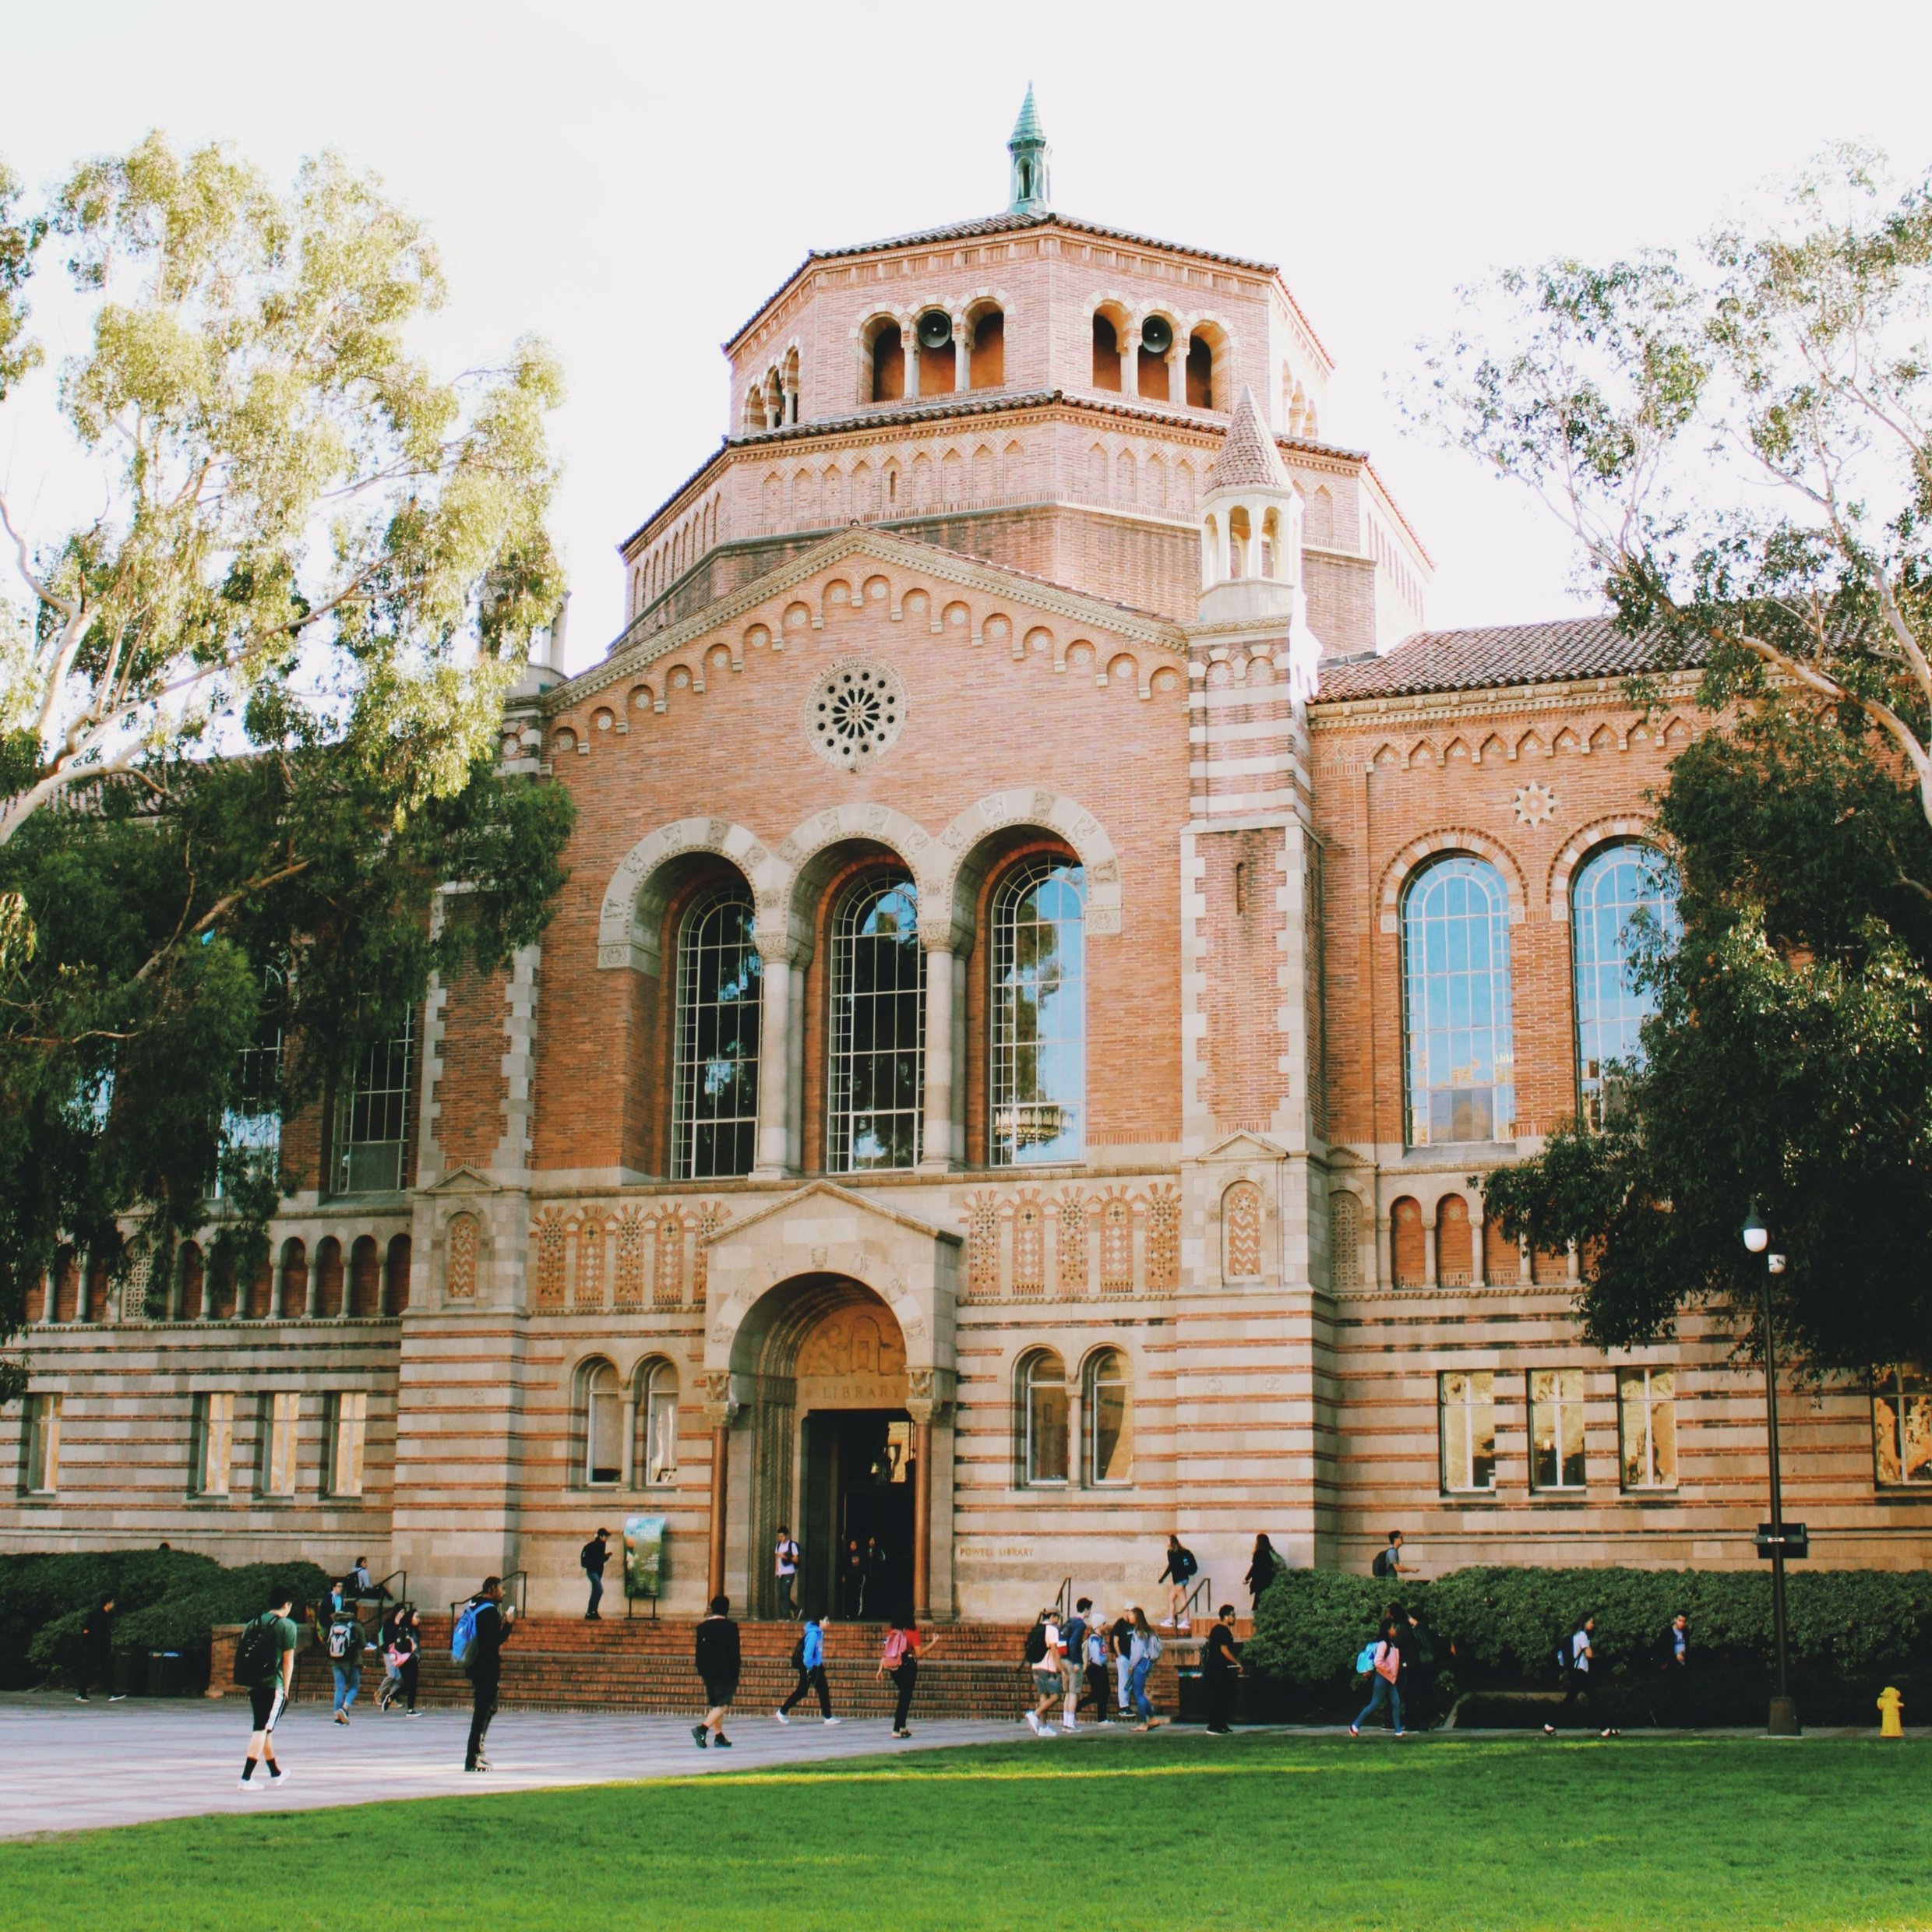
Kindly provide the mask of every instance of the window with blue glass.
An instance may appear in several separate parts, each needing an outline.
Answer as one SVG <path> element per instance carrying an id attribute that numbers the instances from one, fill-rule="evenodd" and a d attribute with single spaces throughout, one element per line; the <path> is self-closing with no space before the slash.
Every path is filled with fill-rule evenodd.
<path id="1" fill-rule="evenodd" d="M 1515 1131 L 1509 913 L 1504 884 L 1493 865 L 1471 855 L 1455 855 L 1437 861 L 1416 877 L 1405 897 L 1402 916 L 1407 1140 L 1413 1147 L 1512 1139 Z"/>
<path id="2" fill-rule="evenodd" d="M 734 884 L 713 890 L 690 911 L 684 921 L 679 943 L 675 1063 L 673 1085 L 673 1175 L 679 1179 L 711 1179 L 749 1174 L 755 1161 L 762 967 L 753 940 L 754 902 L 743 887 Z"/>
<path id="3" fill-rule="evenodd" d="M 834 923 L 827 1168 L 834 1172 L 911 1168 L 919 1161 L 922 1127 L 925 957 L 918 940 L 916 887 L 905 875 L 887 874 L 855 888 L 843 900 Z"/>
<path id="4" fill-rule="evenodd" d="M 1654 995 L 1638 981 L 1638 964 L 1648 947 L 1673 941 L 1678 930 L 1675 876 L 1667 861 L 1648 846 L 1628 842 L 1599 848 L 1578 870 L 1572 889 L 1571 922 L 1576 1016 L 1578 1116 L 1588 1126 L 1598 1127 L 1616 1105 L 1621 1079 L 1641 1063 L 1641 1023 L 1655 1010 Z"/>
<path id="5" fill-rule="evenodd" d="M 1083 868 L 1077 862 L 1049 857 L 1025 862 L 999 884 L 992 906 L 991 1158 L 995 1165 L 1078 1161 L 1083 1152 L 1085 1059 Z"/>

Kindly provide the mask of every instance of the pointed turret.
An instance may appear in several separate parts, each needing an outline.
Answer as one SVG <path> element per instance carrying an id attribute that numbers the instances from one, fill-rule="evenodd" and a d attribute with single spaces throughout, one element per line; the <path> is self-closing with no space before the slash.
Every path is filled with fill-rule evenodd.
<path id="1" fill-rule="evenodd" d="M 1049 147 L 1038 117 L 1032 85 L 1029 83 L 1021 110 L 1007 145 L 1011 159 L 1010 212 L 1017 213 L 1045 213 L 1050 206 Z"/>
<path id="2" fill-rule="evenodd" d="M 1249 386 L 1244 385 L 1222 447 L 1208 473 L 1207 488 L 1211 491 L 1225 489 L 1260 490 L 1291 495 L 1292 486 L 1274 441 Z"/>

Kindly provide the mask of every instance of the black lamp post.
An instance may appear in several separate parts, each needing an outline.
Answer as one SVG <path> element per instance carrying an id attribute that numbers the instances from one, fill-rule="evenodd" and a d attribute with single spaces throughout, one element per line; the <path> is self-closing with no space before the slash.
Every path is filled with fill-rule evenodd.
<path id="1" fill-rule="evenodd" d="M 1775 1361 L 1771 1296 L 1771 1276 L 1785 1271 L 1786 1256 L 1768 1252 L 1769 1233 L 1754 1203 L 1741 1231 L 1744 1246 L 1753 1255 L 1765 1254 L 1766 1267 L 1761 1294 L 1767 1405 L 1774 1634 L 1778 1690 L 1771 1701 L 1767 1729 L 1771 1736 L 1796 1736 L 1800 1729 L 1789 1680 L 1784 1532 L 1782 1507 Z"/>

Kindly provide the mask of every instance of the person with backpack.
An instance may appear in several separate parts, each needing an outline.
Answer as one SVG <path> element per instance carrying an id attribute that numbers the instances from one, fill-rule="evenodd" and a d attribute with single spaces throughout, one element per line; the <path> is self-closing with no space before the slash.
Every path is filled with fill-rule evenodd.
<path id="1" fill-rule="evenodd" d="M 1573 1632 L 1566 1632 L 1557 1650 L 1557 1667 L 1564 1683 L 1564 1694 L 1556 1723 L 1546 1722 L 1543 1727 L 1546 1735 L 1553 1736 L 1574 1706 L 1587 1705 L 1591 1724 L 1599 1726 L 1605 1740 L 1620 1736 L 1620 1732 L 1606 1722 L 1598 1695 L 1593 1666 L 1596 1659 L 1593 1641 L 1595 1621 L 1594 1613 L 1585 1613 Z"/>
<path id="2" fill-rule="evenodd" d="M 1067 1620 L 1061 1632 L 1063 1648 L 1060 1662 L 1063 1690 L 1063 1729 L 1070 1733 L 1076 1729 L 1084 1666 L 1085 1646 L 1092 1606 L 1091 1599 L 1082 1597 L 1077 1601 L 1074 1616 Z"/>
<path id="3" fill-rule="evenodd" d="M 252 1728 L 250 1740 L 238 1782 L 243 1791 L 270 1788 L 284 1776 L 273 1747 L 273 1733 L 292 1690 L 299 1634 L 292 1617 L 293 1594 L 286 1587 L 272 1585 L 263 1613 L 242 1629 L 236 1643 L 234 1680 L 249 1692 Z M 266 1764 L 269 1774 L 268 1786 L 257 1786 L 252 1781 L 257 1763 Z"/>
<path id="4" fill-rule="evenodd" d="M 365 1633 L 352 1601 L 333 1611 L 325 1643 L 331 1666 L 334 1686 L 333 1717 L 335 1723 L 346 1727 L 350 1722 L 348 1712 L 359 1691 Z"/>
<path id="5" fill-rule="evenodd" d="M 1028 1634 L 1024 1648 L 1024 1659 L 1031 1671 L 1035 1701 L 1023 1718 L 1036 1736 L 1049 1737 L 1054 1733 L 1050 1712 L 1063 1694 L 1060 1660 L 1064 1653 L 1057 1621 L 1057 1612 L 1042 1608 Z"/>
<path id="6" fill-rule="evenodd" d="M 1399 1620 L 1391 1616 L 1384 1624 L 1372 1652 L 1367 1653 L 1373 1685 L 1370 1700 L 1348 1727 L 1351 1737 L 1359 1736 L 1362 1726 L 1385 1705 L 1390 1709 L 1392 1732 L 1397 1736 L 1405 1736 L 1399 1686 L 1402 1652 L 1396 1638 Z"/>
<path id="7" fill-rule="evenodd" d="M 885 1638 L 876 1680 L 890 1676 L 897 1692 L 891 1734 L 898 1740 L 910 1737 L 908 1721 L 911 1699 L 917 1680 L 919 1659 L 935 1648 L 940 1639 L 935 1635 L 922 1645 L 918 1642 L 915 1624 L 908 1618 L 894 1619 Z"/>
<path id="8" fill-rule="evenodd" d="M 1198 1572 L 1198 1560 L 1180 1542 L 1177 1535 L 1168 1535 L 1165 1564 L 1156 1581 L 1169 1583 L 1169 1613 L 1162 1626 L 1187 1631 L 1192 1627 L 1183 1614 L 1192 1580 Z"/>
<path id="9" fill-rule="evenodd" d="M 114 1689 L 112 1630 L 116 1605 L 112 1595 L 108 1595 L 88 1613 L 82 1625 L 76 1701 L 90 1702 L 90 1687 L 97 1683 L 108 1689 L 110 1703 L 123 1700 L 124 1695 Z"/>
<path id="10" fill-rule="evenodd" d="M 1434 1636 L 1421 1609 L 1409 1609 L 1404 1616 L 1398 1633 L 1398 1646 L 1404 1654 L 1401 1680 L 1406 1688 L 1409 1728 L 1425 1731 L 1430 1728 L 1435 1684 L 1439 1661 Z"/>
<path id="11" fill-rule="evenodd" d="M 779 1614 L 785 1620 L 795 1620 L 800 1613 L 795 1595 L 800 1557 L 799 1546 L 791 1535 L 788 1525 L 781 1524 L 777 1528 L 774 1558 Z"/>
<path id="12" fill-rule="evenodd" d="M 1104 1725 L 1111 1723 L 1112 1717 L 1109 1669 L 1112 1648 L 1110 1633 L 1103 1620 L 1096 1620 L 1089 1627 L 1085 1638 L 1084 1661 L 1088 1697 L 1093 1701 L 1095 1722 Z"/>
<path id="13" fill-rule="evenodd" d="M 707 1709 L 703 1720 L 693 1728 L 693 1741 L 701 1748 L 714 1744 L 719 1748 L 732 1747 L 723 1729 L 728 1709 L 734 1699 L 741 1670 L 741 1646 L 739 1625 L 729 1616 L 729 1598 L 721 1595 L 711 1599 L 707 1616 L 696 1627 L 693 1661 L 703 1687 Z"/>
<path id="14" fill-rule="evenodd" d="M 1149 1624 L 1142 1608 L 1137 1605 L 1131 1610 L 1130 1694 L 1138 1719 L 1133 1727 L 1137 1732 L 1148 1732 L 1158 1725 L 1146 1690 L 1153 1667 L 1162 1654 L 1162 1642 L 1156 1631 Z"/>
<path id="15" fill-rule="evenodd" d="M 1237 1694 L 1237 1683 L 1243 1673 L 1238 1648 L 1235 1645 L 1232 1627 L 1236 1610 L 1232 1604 L 1220 1606 L 1216 1622 L 1206 1640 L 1202 1661 L 1207 1732 L 1211 1735 L 1229 1735 Z"/>
<path id="16" fill-rule="evenodd" d="M 486 1736 L 498 1705 L 502 1671 L 502 1651 L 512 1634 L 516 1610 L 502 1609 L 503 1585 L 500 1576 L 490 1575 L 463 1609 L 453 1632 L 452 1655 L 471 1681 L 473 1693 L 472 1719 L 466 1745 L 465 1772 L 483 1772 L 491 1768 L 484 1751 Z"/>
<path id="17" fill-rule="evenodd" d="M 1402 1576 L 1416 1574 L 1413 1568 L 1401 1563 L 1401 1556 L 1404 1540 L 1403 1533 L 1399 1529 L 1389 1532 L 1385 1548 L 1377 1553 L 1372 1565 L 1371 1575 L 1378 1579 L 1394 1581 Z"/>
<path id="18" fill-rule="evenodd" d="M 832 1712 L 825 1662 L 823 1619 L 806 1617 L 789 1659 L 798 1674 L 795 1687 L 774 1715 L 781 1724 L 788 1724 L 790 1712 L 809 1690 L 816 1692 L 823 1723 L 829 1726 L 840 1722 Z"/>
<path id="19" fill-rule="evenodd" d="M 611 1532 L 601 1527 L 580 1550 L 580 1562 L 588 1581 L 590 1594 L 584 1620 L 601 1620 L 600 1604 L 604 1592 L 604 1576 L 609 1555 L 608 1543 Z"/>
<path id="20" fill-rule="evenodd" d="M 379 1640 L 386 1671 L 377 1696 L 378 1711 L 385 1712 L 406 1695 L 408 1715 L 416 1715 L 416 1693 L 419 1665 L 420 1616 L 408 1604 L 402 1604 L 386 1619 Z"/>
<path id="21" fill-rule="evenodd" d="M 1124 1722 L 1130 1714 L 1129 1689 L 1132 1666 L 1133 1613 L 1139 1606 L 1130 1603 L 1112 1624 L 1109 1631 L 1110 1650 L 1116 1681 L 1117 1715 Z"/>

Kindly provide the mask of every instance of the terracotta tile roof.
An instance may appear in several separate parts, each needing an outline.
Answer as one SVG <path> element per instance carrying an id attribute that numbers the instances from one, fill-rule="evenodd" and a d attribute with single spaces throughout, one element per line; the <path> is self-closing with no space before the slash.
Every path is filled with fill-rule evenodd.
<path id="1" fill-rule="evenodd" d="M 1271 434 L 1263 422 L 1250 386 L 1243 386 L 1222 448 L 1208 471 L 1205 485 L 1208 489 L 1257 488 L 1289 494 L 1292 488 Z"/>
<path id="2" fill-rule="evenodd" d="M 1322 665 L 1315 704 L 1636 674 L 1656 661 L 1657 637 L 1633 638 L 1618 629 L 1613 618 L 1601 616 L 1522 625 L 1419 633 L 1385 655 Z M 1685 661 L 1699 661 L 1694 652 Z"/>

